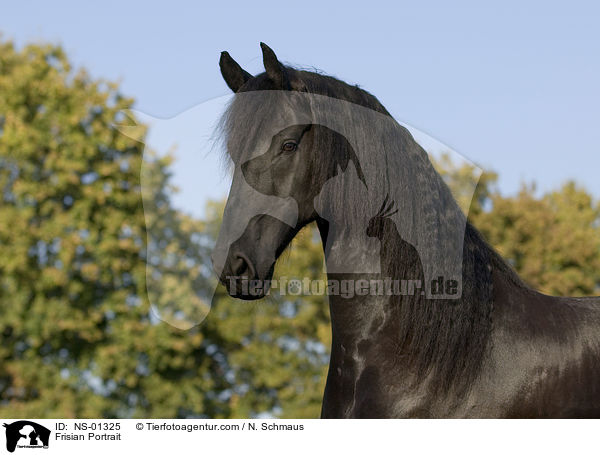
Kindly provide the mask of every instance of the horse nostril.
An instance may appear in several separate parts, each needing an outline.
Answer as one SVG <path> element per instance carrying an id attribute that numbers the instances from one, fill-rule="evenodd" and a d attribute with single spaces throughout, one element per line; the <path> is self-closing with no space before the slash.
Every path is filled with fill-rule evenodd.
<path id="1" fill-rule="evenodd" d="M 233 259 L 232 264 L 232 272 L 237 276 L 241 276 L 247 269 L 247 264 L 243 257 L 237 256 Z"/>
<path id="2" fill-rule="evenodd" d="M 241 253 L 234 253 L 231 268 L 234 275 L 240 277 L 255 278 L 255 271 L 253 266 L 246 256 Z"/>

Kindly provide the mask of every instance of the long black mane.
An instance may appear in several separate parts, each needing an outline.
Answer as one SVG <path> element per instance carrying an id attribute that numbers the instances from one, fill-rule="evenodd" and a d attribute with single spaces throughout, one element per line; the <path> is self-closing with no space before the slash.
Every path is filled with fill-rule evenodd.
<path id="1" fill-rule="evenodd" d="M 548 297 L 528 287 L 470 223 L 428 157 L 406 128 L 399 125 L 376 98 L 362 89 L 321 73 L 283 66 L 269 47 L 261 43 L 265 73 L 254 77 L 245 71 L 224 51 L 219 62 L 224 80 L 236 95 L 222 119 L 221 128 L 235 170 L 219 236 L 213 255 L 218 275 L 232 296 L 244 299 L 264 297 L 264 292 L 253 297 L 225 277 L 270 280 L 275 260 L 303 226 L 315 220 L 323 242 L 328 280 L 351 280 L 357 292 L 350 298 L 331 290 L 329 297 L 332 331 L 331 355 L 321 417 L 600 417 L 600 298 Z M 423 285 L 414 292 L 358 292 L 359 286 L 372 279 L 389 282 L 406 280 Z M 433 283 L 440 281 L 445 290 L 434 292 Z"/>
<path id="2" fill-rule="evenodd" d="M 467 221 L 463 249 L 463 289 L 460 299 L 445 299 L 431 300 L 421 296 L 402 300 L 400 311 L 402 320 L 398 327 L 400 331 L 399 338 L 406 340 L 402 350 L 412 356 L 418 373 L 415 379 L 418 383 L 433 374 L 432 386 L 438 389 L 447 389 L 451 387 L 462 389 L 470 383 L 479 371 L 489 346 L 492 323 L 493 298 L 492 268 L 498 270 L 520 287 L 526 287 L 509 265 L 484 241 L 478 230 Z M 285 66 L 289 90 L 324 96 L 350 102 L 391 117 L 389 113 L 376 97 L 364 90 L 330 76 Z M 256 98 L 249 102 L 237 102 L 235 98 L 222 117 L 220 125 L 229 153 L 251 149 L 262 126 L 272 107 Z M 414 149 L 428 171 L 418 178 L 427 178 L 432 181 L 422 182 L 421 188 L 428 188 L 432 185 L 442 194 L 453 210 L 459 210 L 446 185 L 432 166 L 425 151 L 418 145 L 408 130 L 396 123 L 397 129 L 401 131 L 400 142 L 395 147 Z M 279 90 L 265 72 L 248 80 L 237 93 L 272 90 Z M 394 257 L 386 257 L 386 262 L 398 265 L 394 278 L 404 278 L 401 261 L 404 251 L 391 245 L 382 245 L 381 249 Z M 326 151 L 337 145 L 335 134 L 319 137 L 318 150 Z M 332 199 L 340 199 L 345 205 L 361 210 L 360 201 L 348 201 L 352 194 L 331 194 Z M 373 136 L 382 133 L 370 129 L 367 122 L 362 133 L 368 141 L 388 141 L 391 139 Z M 400 177 L 394 180 L 395 174 L 389 171 L 387 185 L 401 185 Z M 328 158 L 324 153 L 319 164 L 314 162 L 314 166 L 325 165 Z M 414 188 L 414 198 L 424 197 L 419 193 L 420 188 Z M 239 161 L 243 156 L 229 156 L 234 161 Z M 434 212 L 438 206 L 433 201 L 430 208 Z M 436 200 L 437 195 L 426 195 Z"/>

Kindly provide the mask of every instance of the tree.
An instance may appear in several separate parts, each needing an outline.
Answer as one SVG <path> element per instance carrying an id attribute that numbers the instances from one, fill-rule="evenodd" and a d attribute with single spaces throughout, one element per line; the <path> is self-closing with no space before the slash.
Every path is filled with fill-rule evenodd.
<path id="1" fill-rule="evenodd" d="M 479 215 L 490 201 L 490 197 L 494 190 L 494 186 L 497 181 L 498 176 L 495 172 L 489 171 L 481 171 L 472 164 L 465 163 L 459 166 L 452 159 L 450 153 L 442 153 L 439 157 L 429 155 L 433 165 L 450 189 L 452 194 L 465 213 L 472 217 Z"/>
<path id="2" fill-rule="evenodd" d="M 205 331 L 220 334 L 221 344 L 213 346 L 228 365 L 224 368 L 228 373 L 231 385 L 226 394 L 230 408 L 228 416 L 237 418 L 260 415 L 300 418 L 315 418 L 319 416 L 329 359 L 331 332 L 327 297 L 323 294 L 294 296 L 274 289 L 267 298 L 259 301 L 245 302 L 229 298 L 221 285 L 216 301 L 203 326 Z M 273 279 L 279 282 L 296 280 L 325 280 L 324 259 L 320 238 L 314 224 L 301 231 L 277 263 Z M 213 205 L 213 222 L 219 226 L 224 204 Z"/>
<path id="3" fill-rule="evenodd" d="M 61 47 L 31 44 L 18 52 L 10 42 L 0 44 L 0 184 L 2 191 L 0 211 L 0 360 L 0 415 L 15 417 L 27 416 L 48 417 L 178 416 L 210 411 L 202 390 L 215 381 L 205 378 L 212 365 L 210 356 L 202 356 L 202 333 L 186 333 L 152 320 L 146 295 L 145 267 L 146 231 L 139 182 L 143 146 L 119 133 L 112 125 L 119 120 L 119 111 L 130 108 L 133 101 L 120 95 L 115 84 L 93 79 L 84 71 L 73 72 Z M 169 190 L 163 179 L 154 190 L 157 195 L 167 195 Z M 166 175 L 167 160 L 156 160 L 157 171 Z"/>
<path id="4" fill-rule="evenodd" d="M 524 186 L 516 196 L 504 196 L 493 186 L 498 176 L 494 173 L 484 172 L 481 176 L 470 207 L 469 218 L 485 237 L 515 269 L 526 282 L 543 292 L 559 296 L 587 296 L 600 294 L 600 203 L 594 200 L 592 196 L 573 182 L 568 182 L 558 190 L 536 197 L 535 185 Z M 434 164 L 458 200 L 468 195 L 476 178 L 476 168 L 470 165 L 456 166 L 448 155 L 442 155 Z"/>
<path id="5" fill-rule="evenodd" d="M 171 203 L 173 189 L 169 168 L 172 157 L 144 152 L 145 125 L 119 114 L 133 107 L 133 100 L 120 95 L 117 84 L 91 78 L 84 70 L 74 72 L 60 46 L 30 45 L 18 51 L 11 43 L 0 43 L 0 416 L 13 418 L 40 417 L 250 417 L 260 415 L 288 417 L 318 417 L 328 363 L 331 337 L 327 299 L 323 294 L 298 296 L 274 290 L 267 299 L 249 303 L 229 298 L 222 286 L 217 287 L 210 310 L 207 305 L 213 294 L 209 254 L 217 237 L 224 205 L 223 201 L 209 203 L 202 221 L 176 210 Z M 551 293 L 589 294 L 598 291 L 600 264 L 600 206 L 585 191 L 573 184 L 537 199 L 527 187 L 516 197 L 504 197 L 491 188 L 495 174 L 484 174 L 471 205 L 470 219 L 528 281 Z M 304 229 L 276 265 L 274 278 L 324 280 L 323 251 L 314 225 Z M 442 160 L 438 167 L 462 206 L 468 206 L 474 169 Z M 158 319 L 156 310 L 167 321 L 206 319 L 188 330 L 181 330 Z M 120 122 L 138 128 L 137 141 L 119 132 L 113 125 Z"/>
<path id="6" fill-rule="evenodd" d="M 209 318 L 190 330 L 180 330 L 157 319 L 149 303 L 155 304 L 166 320 L 182 311 L 192 318 L 205 311 L 202 298 L 212 291 L 207 276 L 210 246 L 216 235 L 223 203 L 209 206 L 208 221 L 196 220 L 171 206 L 170 157 L 143 159 L 144 126 L 132 120 L 139 128 L 139 142 L 120 134 L 112 125 L 125 120 L 119 113 L 132 107 L 134 101 L 119 94 L 117 85 L 103 80 L 94 80 L 83 70 L 74 73 L 61 47 L 33 44 L 17 51 L 11 43 L 0 44 L 0 253 L 0 415 L 10 417 L 184 417 L 188 416 L 247 417 L 261 412 L 285 416 L 318 416 L 327 357 L 329 330 L 325 298 L 279 299 L 248 305 L 228 298 L 219 287 Z M 296 269 L 284 271 L 291 276 L 317 276 L 323 268 L 316 243 L 309 232 L 290 251 Z M 150 196 L 152 207 L 144 212 L 140 174 L 142 163 L 146 167 L 144 189 Z"/>
<path id="7" fill-rule="evenodd" d="M 556 191 L 543 195 L 540 199 L 534 196 L 535 188 L 524 186 L 516 197 L 504 197 L 497 193 L 491 196 L 492 210 L 475 215 L 474 222 L 484 235 L 512 265 L 519 273 L 523 279 L 535 288 L 551 295 L 566 296 L 588 296 L 600 293 L 600 205 L 588 193 L 573 182 L 569 182 Z"/>

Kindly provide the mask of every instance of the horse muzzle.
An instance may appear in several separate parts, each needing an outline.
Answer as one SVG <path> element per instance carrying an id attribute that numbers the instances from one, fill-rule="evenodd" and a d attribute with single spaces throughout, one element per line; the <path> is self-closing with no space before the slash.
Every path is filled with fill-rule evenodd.
<path id="1" fill-rule="evenodd" d="M 257 267 L 253 261 L 248 258 L 242 251 L 232 248 L 228 256 L 224 267 L 219 279 L 222 284 L 226 287 L 227 291 L 230 296 L 244 300 L 254 300 L 262 298 L 269 292 L 273 270 L 273 266 L 269 267 L 265 273 L 261 274 L 257 271 Z"/>

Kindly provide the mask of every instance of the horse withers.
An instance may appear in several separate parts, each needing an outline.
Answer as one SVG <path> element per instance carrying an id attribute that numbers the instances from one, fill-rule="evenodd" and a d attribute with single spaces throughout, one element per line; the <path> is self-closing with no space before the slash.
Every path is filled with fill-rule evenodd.
<path id="1" fill-rule="evenodd" d="M 236 94 L 222 120 L 222 129 L 235 171 L 221 230 L 213 258 L 216 271 L 232 296 L 248 300 L 265 296 L 277 258 L 303 226 L 315 222 L 322 238 L 329 281 L 422 283 L 414 292 L 370 292 L 348 298 L 329 294 L 332 329 L 331 355 L 321 417 L 338 418 L 470 417 L 485 418 L 516 417 L 600 417 L 600 298 L 560 298 L 543 295 L 528 287 L 467 220 L 424 151 L 405 128 L 399 125 L 372 94 L 331 77 L 282 65 L 269 47 L 261 43 L 265 72 L 254 77 L 245 71 L 224 51 L 219 64 L 226 83 Z M 250 295 L 239 283 L 245 279 L 265 284 Z"/>

